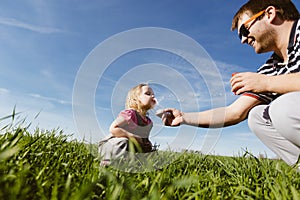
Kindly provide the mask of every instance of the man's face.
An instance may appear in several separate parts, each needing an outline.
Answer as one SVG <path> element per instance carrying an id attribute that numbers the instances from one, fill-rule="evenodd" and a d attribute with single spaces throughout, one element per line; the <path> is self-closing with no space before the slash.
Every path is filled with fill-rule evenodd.
<path id="1" fill-rule="evenodd" d="M 252 15 L 251 14 L 244 12 L 246 13 L 242 14 L 238 24 L 239 29 L 238 30 L 238 34 L 240 35 L 241 43 L 246 44 L 247 44 L 253 47 L 256 53 L 262 53 L 271 51 L 272 47 L 273 34 L 269 27 L 267 23 L 266 17 L 264 12 L 256 13 L 258 14 Z M 245 29 L 247 30 L 242 30 Z"/>

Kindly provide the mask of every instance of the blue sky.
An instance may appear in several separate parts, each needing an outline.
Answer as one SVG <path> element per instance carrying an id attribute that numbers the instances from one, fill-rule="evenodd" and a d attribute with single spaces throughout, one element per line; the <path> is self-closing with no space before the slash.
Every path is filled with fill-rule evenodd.
<path id="1" fill-rule="evenodd" d="M 175 107 L 190 111 L 204 110 L 215 106 L 214 101 L 229 104 L 237 98 L 230 92 L 229 81 L 231 73 L 238 71 L 253 71 L 266 60 L 269 54 L 256 55 L 252 48 L 241 44 L 236 33 L 230 31 L 232 17 L 240 6 L 247 1 L 237 0 L 233 1 L 213 0 L 206 2 L 193 0 L 187 1 L 142 1 L 134 0 L 124 1 L 116 0 L 106 1 L 102 0 L 44 1 L 33 0 L 15 1 L 3 0 L 0 9 L 0 70 L 0 117 L 11 114 L 14 106 L 32 124 L 32 128 L 52 129 L 61 128 L 67 134 L 73 134 L 74 138 L 89 140 L 94 142 L 108 133 L 108 127 L 119 111 L 123 109 L 124 100 L 127 90 L 139 82 L 149 82 L 155 91 L 160 107 Z M 131 41 L 127 41 L 129 46 L 135 42 L 142 42 L 147 33 L 147 26 L 166 33 L 171 32 L 170 39 L 176 46 L 178 41 L 171 37 L 178 34 L 191 39 L 203 48 L 199 57 L 204 57 L 199 66 L 203 71 L 199 72 L 182 58 L 180 52 L 176 55 L 161 49 L 145 48 L 131 51 L 117 57 L 100 73 L 89 70 L 97 81 L 90 97 L 85 97 L 83 92 L 81 98 L 87 98 L 93 109 L 91 116 L 96 118 L 89 120 L 90 114 L 81 115 L 79 121 L 75 119 L 77 115 L 76 110 L 76 81 L 82 85 L 83 91 L 92 81 L 88 78 L 80 79 L 81 70 L 87 68 L 91 59 L 96 64 L 107 57 L 104 45 L 105 41 L 109 42 L 117 36 L 139 29 L 144 30 L 145 34 L 134 37 Z M 184 126 L 179 128 L 168 128 L 161 125 L 159 119 L 150 113 L 155 125 L 151 135 L 151 141 L 161 144 L 161 148 L 181 149 L 186 148 L 204 151 L 220 155 L 241 155 L 246 148 L 255 155 L 266 154 L 270 157 L 275 157 L 249 130 L 245 122 L 231 127 L 209 131 L 205 129 Z M 110 52 L 117 52 L 126 41 L 121 44 L 111 43 Z M 97 120 L 97 127 L 88 130 L 89 122 Z M 164 44 L 165 39 L 159 35 L 152 37 Z M 296 7 L 300 7 L 299 2 L 295 2 Z M 34 120 L 34 116 L 40 112 L 39 116 Z M 79 130 L 83 125 L 84 131 Z M 211 75 L 216 75 L 217 80 Z M 93 52 L 96 57 L 92 58 Z"/>

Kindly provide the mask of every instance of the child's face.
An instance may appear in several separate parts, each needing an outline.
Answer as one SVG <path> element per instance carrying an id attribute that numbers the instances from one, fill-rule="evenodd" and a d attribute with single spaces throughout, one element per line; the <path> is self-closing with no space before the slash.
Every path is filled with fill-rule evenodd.
<path id="1" fill-rule="evenodd" d="M 156 101 L 154 93 L 152 89 L 148 86 L 143 86 L 141 89 L 141 93 L 139 99 L 142 105 L 148 107 L 149 107 L 149 109 L 154 107 L 156 103 Z"/>

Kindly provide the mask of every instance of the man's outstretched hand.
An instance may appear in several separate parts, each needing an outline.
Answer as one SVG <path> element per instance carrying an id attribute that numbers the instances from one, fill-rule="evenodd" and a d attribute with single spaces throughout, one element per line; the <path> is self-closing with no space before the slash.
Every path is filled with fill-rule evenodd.
<path id="1" fill-rule="evenodd" d="M 183 116 L 182 118 L 183 113 L 180 111 L 174 108 L 166 108 L 168 109 L 164 109 L 162 114 L 161 116 L 163 124 L 167 126 L 179 126 L 182 122 L 183 124 Z"/>

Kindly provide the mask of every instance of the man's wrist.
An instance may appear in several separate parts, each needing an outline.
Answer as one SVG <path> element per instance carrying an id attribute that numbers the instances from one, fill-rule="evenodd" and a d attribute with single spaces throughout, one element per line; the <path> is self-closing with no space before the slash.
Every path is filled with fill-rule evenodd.
<path id="1" fill-rule="evenodd" d="M 187 123 L 185 119 L 186 116 L 184 112 L 180 112 L 180 116 L 181 120 L 180 125 L 183 124 L 187 124 Z"/>
<path id="2" fill-rule="evenodd" d="M 266 84 L 265 88 L 265 92 L 268 92 L 272 90 L 272 78 L 274 77 L 270 76 L 266 76 L 265 79 L 265 84 L 266 82 L 265 86 Z"/>

